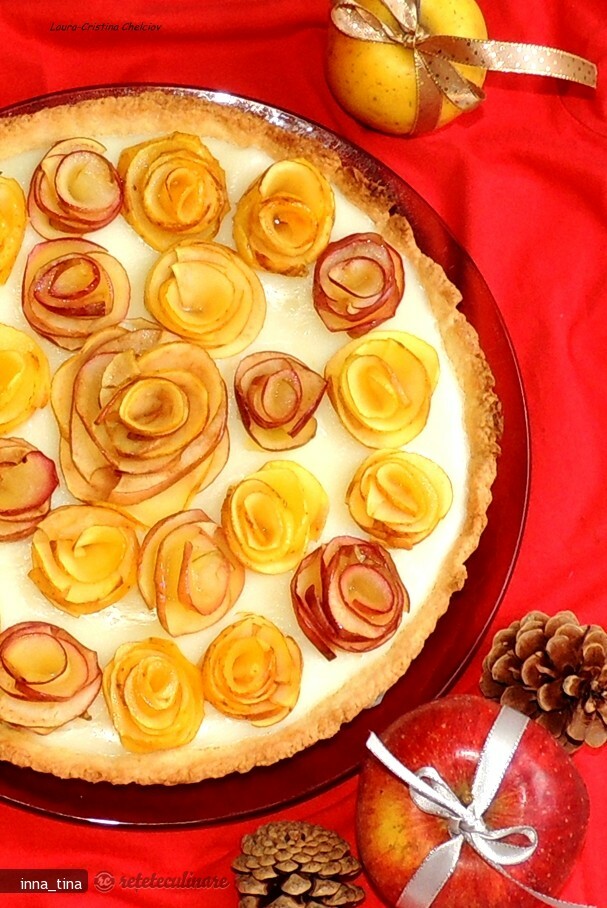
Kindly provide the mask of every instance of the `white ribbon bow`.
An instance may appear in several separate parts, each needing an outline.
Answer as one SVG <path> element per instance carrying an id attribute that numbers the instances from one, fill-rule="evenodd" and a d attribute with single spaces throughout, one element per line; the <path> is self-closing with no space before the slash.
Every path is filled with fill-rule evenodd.
<path id="1" fill-rule="evenodd" d="M 501 784 L 518 746 L 529 720 L 526 716 L 508 707 L 502 707 L 489 733 L 479 759 L 472 787 L 472 803 L 468 806 L 463 805 L 434 768 L 426 766 L 414 774 L 395 758 L 375 734 L 371 733 L 367 742 L 368 749 L 397 777 L 409 786 L 411 797 L 418 808 L 425 812 L 449 819 L 450 839 L 431 851 L 401 893 L 396 908 L 430 908 L 456 868 L 463 844 L 467 842 L 490 866 L 511 882 L 544 904 L 556 908 L 593 908 L 542 895 L 517 880 L 502 868 L 524 862 L 532 856 L 538 844 L 537 832 L 532 826 L 517 826 L 491 830 L 485 824 L 483 816 L 491 804 Z M 527 845 L 513 845 L 506 840 L 515 834 L 526 839 Z"/>

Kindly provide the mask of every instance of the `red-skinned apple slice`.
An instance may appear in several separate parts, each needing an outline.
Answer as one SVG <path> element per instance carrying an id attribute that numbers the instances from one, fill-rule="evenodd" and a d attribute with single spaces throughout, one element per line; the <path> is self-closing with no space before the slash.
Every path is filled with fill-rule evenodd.
<path id="1" fill-rule="evenodd" d="M 291 580 L 291 597 L 297 620 L 304 633 L 327 659 L 334 659 L 338 651 L 355 652 L 367 652 L 388 641 L 399 626 L 403 613 L 409 606 L 409 597 L 389 553 L 378 544 L 349 536 L 339 536 L 310 553 L 301 563 Z"/>
<path id="2" fill-rule="evenodd" d="M 483 816 L 489 829 L 503 829 L 514 826 L 532 826 L 538 834 L 538 845 L 532 856 L 522 863 L 505 868 L 511 876 L 535 890 L 552 897 L 558 893 L 567 878 L 581 848 L 588 819 L 589 807 L 587 790 L 570 757 L 545 729 L 530 721 L 493 802 Z M 360 855 L 369 876 L 387 903 L 395 905 L 408 882 L 432 849 L 450 839 L 449 820 L 423 812 L 414 803 L 406 786 L 373 756 L 369 755 L 363 764 L 357 807 L 357 830 Z M 475 695 L 450 696 L 424 705 L 396 720 L 380 737 L 390 752 L 412 772 L 432 765 L 463 804 L 470 804 L 472 783 L 482 748 L 500 709 L 498 705 Z M 433 908 L 536 908 L 539 902 L 491 867 L 466 843 L 452 876 L 432 903 Z"/>
<path id="3" fill-rule="evenodd" d="M 0 540 L 9 541 L 23 538 L 33 533 L 37 525 L 46 515 L 50 509 L 51 497 L 59 482 L 54 462 L 31 444 L 20 438 L 1 438 L 0 443 Z"/>
<path id="4" fill-rule="evenodd" d="M 158 522 L 148 533 L 141 546 L 138 569 L 138 580 L 140 591 L 149 608 L 156 608 L 159 620 L 167 632 L 174 636 L 201 630 L 219 621 L 233 605 L 240 594 L 244 583 L 244 570 L 230 550 L 222 528 L 217 525 L 201 510 L 189 510 L 172 515 Z"/>
<path id="5" fill-rule="evenodd" d="M 31 251 L 26 264 L 23 282 L 22 302 L 24 314 L 31 326 L 40 334 L 64 349 L 75 350 L 82 347 L 87 337 L 97 331 L 116 325 L 126 317 L 130 299 L 130 283 L 124 267 L 103 247 L 90 241 L 78 238 L 62 238 L 38 244 Z"/>
<path id="6" fill-rule="evenodd" d="M 58 143 L 52 147 L 39 164 L 33 175 L 28 196 L 28 211 L 32 225 L 39 234 L 49 240 L 67 235 L 79 236 L 107 225 L 118 215 L 122 204 L 122 184 L 117 171 L 108 159 L 104 157 L 105 147 L 95 140 L 83 138 L 73 138 Z"/>
<path id="7" fill-rule="evenodd" d="M 313 289 L 313 301 L 317 312 L 327 328 L 333 332 L 346 331 L 351 338 L 359 337 L 386 321 L 394 315 L 403 295 L 405 283 L 403 264 L 399 253 L 377 233 L 359 233 L 350 235 L 329 245 L 319 257 L 315 266 Z"/>
<path id="8" fill-rule="evenodd" d="M 0 720 L 19 727 L 27 728 L 40 734 L 46 734 L 85 713 L 100 689 L 101 673 L 96 654 L 78 641 L 64 629 L 48 623 L 31 621 L 18 624 L 8 628 L 0 635 Z"/>
<path id="9" fill-rule="evenodd" d="M 325 380 L 299 360 L 288 354 L 268 351 L 249 355 L 241 361 L 236 371 L 234 381 L 235 397 L 244 427 L 252 438 L 264 449 L 273 451 L 286 450 L 302 446 L 316 434 L 317 424 L 314 414 L 320 403 L 326 387 Z"/>

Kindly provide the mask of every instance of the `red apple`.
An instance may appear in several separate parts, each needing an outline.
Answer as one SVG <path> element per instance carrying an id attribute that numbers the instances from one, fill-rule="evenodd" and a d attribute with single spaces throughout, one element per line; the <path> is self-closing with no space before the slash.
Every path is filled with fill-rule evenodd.
<path id="1" fill-rule="evenodd" d="M 534 890 L 550 896 L 557 894 L 568 876 L 583 843 L 589 812 L 588 794 L 583 781 L 569 756 L 550 734 L 534 722 L 529 722 L 496 796 L 483 818 L 489 829 L 531 825 L 539 835 L 537 849 L 525 862 L 505 868 L 509 875 Z M 422 811 L 413 802 L 408 787 L 369 753 L 362 768 L 357 807 L 357 830 L 360 855 L 366 870 L 382 897 L 391 905 L 396 905 L 403 889 L 432 849 L 449 839 L 448 820 Z M 428 766 L 433 766 L 465 806 L 471 802 L 471 789 L 480 753 L 501 707 L 479 696 L 452 696 L 422 706 L 398 719 L 379 736 L 391 753 L 412 772 Z M 435 908 L 537 908 L 539 902 L 483 860 L 468 843 L 464 843 L 455 871 L 431 905 Z"/>

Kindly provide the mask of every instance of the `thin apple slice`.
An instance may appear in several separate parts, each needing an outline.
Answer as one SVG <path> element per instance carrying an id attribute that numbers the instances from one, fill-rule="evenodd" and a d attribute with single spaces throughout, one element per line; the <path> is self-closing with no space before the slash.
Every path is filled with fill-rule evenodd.
<path id="1" fill-rule="evenodd" d="M 0 432 L 7 433 L 28 420 L 35 411 L 48 403 L 50 388 L 50 369 L 46 356 L 38 344 L 23 331 L 0 323 Z"/>
<path id="2" fill-rule="evenodd" d="M 179 747 L 191 741 L 198 731 L 204 717 L 204 703 L 202 677 L 199 668 L 187 660 L 175 643 L 169 640 L 151 637 L 146 640 L 122 644 L 103 671 L 103 694 L 113 723 L 126 750 L 136 753 L 147 753 Z"/>
<path id="3" fill-rule="evenodd" d="M 24 314 L 33 329 L 57 345 L 68 350 L 79 350 L 91 334 L 117 324 L 123 320 L 127 314 L 130 298 L 130 282 L 124 267 L 101 245 L 79 238 L 62 238 L 38 244 L 29 254 L 24 274 L 22 300 Z"/>
<path id="4" fill-rule="evenodd" d="M 39 524 L 32 541 L 32 568 L 29 573 L 30 578 L 50 601 L 59 608 L 75 616 L 98 611 L 121 599 L 136 582 L 136 569 L 139 550 L 139 544 L 134 524 L 128 518 L 109 508 L 83 505 L 67 505 L 54 510 Z"/>
<path id="5" fill-rule="evenodd" d="M 359 233 L 350 235 L 329 245 L 317 260 L 314 273 L 313 300 L 315 308 L 326 327 L 333 332 L 346 331 L 350 337 L 358 337 L 377 327 L 394 315 L 402 298 L 405 284 L 403 263 L 399 254 L 381 235 L 374 233 Z"/>
<path id="6" fill-rule="evenodd" d="M 274 623 L 259 615 L 247 615 L 221 632 L 210 645 L 202 659 L 202 674 L 205 696 L 220 712 L 232 718 L 247 720 L 256 726 L 265 727 L 281 721 L 288 715 L 297 703 L 301 686 L 302 660 L 301 652 L 295 640 L 282 632 Z"/>
<path id="7" fill-rule="evenodd" d="M 147 276 L 144 298 L 146 307 L 155 318 L 170 331 L 201 344 L 214 358 L 227 357 L 239 353 L 255 339 L 263 326 L 266 313 L 266 299 L 262 284 L 254 271 L 232 249 L 219 243 L 203 242 L 189 242 L 176 245 L 161 256 Z"/>
<path id="8" fill-rule="evenodd" d="M 5 629 L 0 636 L 0 719 L 8 724 L 29 729 L 40 734 L 46 734 L 85 713 L 99 691 L 101 684 L 101 673 L 96 654 L 78 641 L 64 629 L 45 622 L 24 622 Z"/>
<path id="9" fill-rule="evenodd" d="M 79 236 L 106 226 L 119 214 L 122 203 L 122 184 L 116 169 L 105 156 L 105 147 L 95 140 L 84 138 L 72 138 L 55 144 L 38 164 L 31 181 L 27 203 L 31 224 L 40 235 L 49 240 L 66 236 Z"/>
<path id="10" fill-rule="evenodd" d="M 243 424 L 250 436 L 264 449 L 273 451 L 286 450 L 302 446 L 316 434 L 317 424 L 314 414 L 320 403 L 326 387 L 326 381 L 302 362 L 291 355 L 268 351 L 249 355 L 240 362 L 234 377 L 234 387 L 236 400 Z"/>
<path id="11" fill-rule="evenodd" d="M 124 217 L 138 234 L 154 249 L 163 251 L 181 240 L 208 240 L 213 238 L 229 208 L 224 172 L 219 163 L 199 137 L 188 133 L 175 132 L 164 137 L 152 139 L 123 150 L 118 163 L 118 171 L 124 181 Z"/>
<path id="12" fill-rule="evenodd" d="M 219 621 L 235 603 L 244 585 L 244 570 L 230 550 L 222 528 L 217 525 L 201 510 L 189 510 L 174 514 L 158 522 L 148 533 L 142 543 L 138 566 L 138 580 L 140 591 L 149 608 L 156 609 L 161 624 L 170 635 L 176 636 L 201 630 Z"/>
<path id="13" fill-rule="evenodd" d="M 328 497 L 317 479 L 299 464 L 287 460 L 268 462 L 259 470 L 230 487 L 222 508 L 222 524 L 230 547 L 238 559 L 246 566 L 257 572 L 269 574 L 282 573 L 295 567 L 303 557 L 310 541 L 317 539 L 324 526 L 328 512 Z"/>
<path id="14" fill-rule="evenodd" d="M 401 451 L 386 450 L 374 452 L 364 461 L 356 472 L 348 488 L 346 499 L 352 517 L 361 528 L 371 536 L 391 547 L 409 549 L 429 536 L 449 511 L 453 498 L 452 486 L 448 476 L 438 464 L 422 455 Z"/>
<path id="15" fill-rule="evenodd" d="M 211 481 L 225 464 L 229 448 L 227 432 L 227 390 L 214 361 L 202 347 L 166 332 L 151 322 L 139 319 L 127 325 L 98 332 L 87 341 L 81 351 L 61 366 L 53 379 L 52 403 L 61 433 L 60 459 L 68 489 L 80 500 L 105 503 L 127 511 L 134 506 L 149 526 L 188 503 L 193 494 Z M 169 490 L 174 489 L 177 498 L 172 502 Z"/>
<path id="16" fill-rule="evenodd" d="M 27 220 L 27 209 L 25 197 L 21 187 L 15 178 L 0 175 L 0 284 L 6 283 L 14 265 L 23 241 Z"/>
<path id="17" fill-rule="evenodd" d="M 234 217 L 233 234 L 236 247 L 244 260 L 252 266 L 273 272 L 292 275 L 303 275 L 328 244 L 335 217 L 335 201 L 330 184 L 312 163 L 301 157 L 274 163 L 252 184 L 240 199 Z"/>
<path id="18" fill-rule="evenodd" d="M 399 627 L 403 613 L 409 609 L 409 596 L 390 555 L 383 547 L 375 543 L 349 536 L 340 536 L 321 546 L 308 555 L 298 567 L 291 581 L 291 598 L 297 621 L 308 638 L 327 659 L 333 660 L 339 652 L 366 652 L 376 648 L 389 640 Z"/>
<path id="19" fill-rule="evenodd" d="M 376 331 L 367 337 L 354 340 L 339 350 L 328 362 L 325 369 L 329 398 L 346 429 L 361 443 L 372 448 L 398 448 L 415 438 L 425 426 L 429 415 L 432 395 L 438 382 L 439 360 L 435 349 L 420 338 L 402 331 Z"/>
<path id="20" fill-rule="evenodd" d="M 55 463 L 35 447 L 23 439 L 9 437 L 0 439 L 0 540 L 9 541 L 23 538 L 33 533 L 37 525 L 46 515 L 50 509 L 52 495 L 59 483 Z"/>

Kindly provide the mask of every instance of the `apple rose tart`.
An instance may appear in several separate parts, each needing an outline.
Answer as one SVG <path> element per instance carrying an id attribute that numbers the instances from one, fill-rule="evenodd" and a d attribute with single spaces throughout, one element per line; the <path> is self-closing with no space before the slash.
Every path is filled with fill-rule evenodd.
<path id="1" fill-rule="evenodd" d="M 263 287 L 255 272 L 231 248 L 215 242 L 189 242 L 176 245 L 166 252 L 156 263 L 149 274 L 145 288 L 145 304 L 148 310 L 165 328 L 202 345 L 214 357 L 227 357 L 239 353 L 255 339 L 263 326 L 266 313 L 266 300 Z"/>
<path id="2" fill-rule="evenodd" d="M 0 284 L 6 283 L 15 262 L 23 241 L 27 219 L 27 210 L 24 192 L 17 180 L 11 177 L 0 176 Z"/>
<path id="3" fill-rule="evenodd" d="M 164 516 L 186 507 L 193 494 L 213 479 L 224 465 L 229 450 L 226 428 L 227 402 L 225 383 L 208 353 L 198 345 L 183 340 L 142 319 L 128 325 L 95 333 L 78 353 L 63 363 L 54 376 L 52 387 L 52 404 L 61 433 L 60 456 L 67 487 L 76 498 L 90 503 L 104 502 L 126 511 L 148 527 Z"/>
<path id="4" fill-rule="evenodd" d="M 28 420 L 37 409 L 45 407 L 49 399 L 51 377 L 48 361 L 44 353 L 36 341 L 19 329 L 0 323 L 0 433 L 7 433 Z"/>
<path id="5" fill-rule="evenodd" d="M 79 238 L 62 238 L 37 244 L 29 254 L 24 274 L 22 297 L 23 312 L 30 325 L 36 332 L 62 348 L 69 350 L 79 349 L 93 332 L 118 324 L 126 317 L 130 299 L 130 282 L 124 266 L 104 248 L 95 243 Z"/>
<path id="6" fill-rule="evenodd" d="M 501 416 L 490 369 L 446 273 L 419 248 L 405 213 L 415 201 L 376 161 L 296 117 L 220 93 L 129 86 L 85 91 L 0 118 L 0 437 L 0 630 L 16 628 L 10 646 L 0 634 L 0 760 L 63 777 L 116 784 L 173 785 L 240 774 L 282 760 L 336 733 L 390 689 L 419 654 L 461 583 L 484 526 L 497 459 Z M 471 316 L 487 303 L 486 288 L 465 302 Z M 486 338 L 494 323 L 491 308 L 478 321 Z M 432 250 L 441 231 L 422 234 Z M 70 645 L 51 625 L 79 638 Z M 23 230 L 28 201 L 32 228 Z M 41 625 L 17 634 L 20 623 Z M 40 738 L 28 730 L 54 729 Z"/>
<path id="7" fill-rule="evenodd" d="M 75 616 L 96 612 L 121 599 L 135 583 L 139 545 L 134 522 L 110 508 L 84 505 L 67 505 L 55 509 L 39 524 L 32 540 L 32 568 L 28 575 L 44 595 L 59 608 Z"/>
<path id="8" fill-rule="evenodd" d="M 292 355 L 270 351 L 251 354 L 240 361 L 235 374 L 234 385 L 236 401 L 244 427 L 251 437 L 265 450 L 275 451 L 292 449 L 303 445 L 316 435 L 317 421 L 314 415 L 326 388 L 326 380 Z"/>
<path id="9" fill-rule="evenodd" d="M 151 638 L 138 642 L 121 644 L 103 672 L 103 692 L 109 713 L 124 748 L 137 754 L 180 747 L 191 741 L 202 723 L 204 712 L 202 677 L 199 669 L 185 657 L 174 642 L 160 638 Z"/>
<path id="10" fill-rule="evenodd" d="M 201 510 L 189 510 L 172 515 L 158 522 L 147 534 L 142 544 L 138 569 L 139 588 L 148 607 L 157 611 L 158 619 L 167 632 L 174 636 L 199 631 L 215 623 L 223 617 L 236 601 L 243 588 L 245 577 L 243 568 L 230 550 L 222 528 L 216 524 Z"/>
<path id="11" fill-rule="evenodd" d="M 81 236 L 86 233 L 100 229 L 110 223 L 119 214 L 122 204 L 122 186 L 120 178 L 114 166 L 105 156 L 106 148 L 98 141 L 88 138 L 71 138 L 56 143 L 38 165 L 31 180 L 28 198 L 28 210 L 32 226 L 43 238 L 52 239 L 66 235 Z"/>
<path id="12" fill-rule="evenodd" d="M 352 517 L 361 528 L 375 538 L 392 547 L 409 549 L 427 537 L 447 513 L 453 500 L 452 485 L 447 475 L 437 463 L 421 455 L 398 450 L 376 451 L 363 462 L 353 478 L 347 493 L 347 501 Z"/>
<path id="13" fill-rule="evenodd" d="M 29 621 L 13 625 L 0 634 L 0 718 L 3 722 L 45 735 L 64 725 L 77 717 L 84 715 L 100 689 L 102 677 L 96 654 L 78 641 L 64 629 L 45 622 Z"/>
<path id="14" fill-rule="evenodd" d="M 304 555 L 309 543 L 318 539 L 324 527 L 329 507 L 328 497 L 318 480 L 307 470 L 294 461 L 268 461 L 256 472 L 230 487 L 222 508 L 222 522 L 230 548 L 247 568 L 266 574 L 279 574 L 294 568 Z"/>
<path id="15" fill-rule="evenodd" d="M 149 140 L 123 150 L 118 163 L 118 171 L 124 182 L 124 217 L 138 234 L 154 249 L 162 252 L 179 240 L 211 239 L 216 235 L 222 220 L 229 209 L 224 171 L 217 160 L 198 136 L 174 131 L 171 135 Z"/>
<path id="16" fill-rule="evenodd" d="M 300 563 L 291 581 L 291 595 L 296 618 L 305 635 L 328 660 L 334 659 L 339 651 L 350 652 L 367 652 L 380 646 L 394 635 L 409 604 L 409 597 L 392 558 L 384 548 L 376 543 L 350 536 L 340 536 L 314 550 Z"/>
<path id="17" fill-rule="evenodd" d="M 273 272 L 290 275 L 304 274 L 309 266 L 328 245 L 334 221 L 335 206 L 333 192 L 329 182 L 310 161 L 299 158 L 273 163 L 249 188 L 239 201 L 234 218 L 233 233 L 236 246 L 243 259 L 253 266 Z"/>
<path id="18" fill-rule="evenodd" d="M 32 534 L 38 524 L 50 510 L 52 496 L 59 483 L 57 472 L 54 461 L 24 439 L 8 437 L 0 439 L 0 541 L 10 541 L 24 538 Z"/>
<path id="19" fill-rule="evenodd" d="M 205 696 L 208 702 L 226 716 L 247 720 L 256 726 L 268 726 L 282 721 L 295 706 L 299 697 L 303 662 L 299 647 L 293 638 L 285 634 L 271 621 L 259 615 L 247 615 L 239 621 L 225 628 L 209 647 L 202 660 L 202 673 Z"/>

